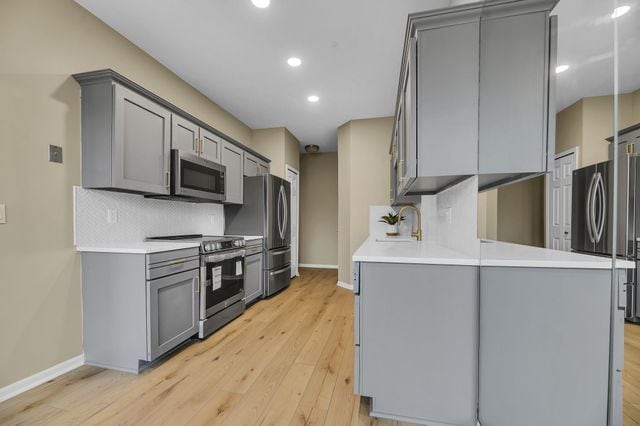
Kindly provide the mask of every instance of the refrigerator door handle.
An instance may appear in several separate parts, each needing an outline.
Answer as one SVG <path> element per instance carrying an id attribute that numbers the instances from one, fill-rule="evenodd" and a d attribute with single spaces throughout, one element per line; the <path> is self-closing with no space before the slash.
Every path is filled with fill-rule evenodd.
<path id="1" fill-rule="evenodd" d="M 283 231 L 283 227 L 284 218 L 282 212 L 284 209 L 283 196 L 282 198 L 284 188 L 281 184 L 279 191 L 278 198 L 278 229 L 280 237 L 281 239 L 285 238 L 283 236 L 284 232 Z"/>
<path id="2" fill-rule="evenodd" d="M 600 215 L 599 216 L 599 222 L 596 231 L 596 242 L 600 242 L 603 234 L 606 216 L 606 192 L 604 185 L 604 181 L 602 177 L 601 173 L 597 173 L 596 190 L 599 194 L 600 201 L 599 206 Z"/>
<path id="3" fill-rule="evenodd" d="M 286 238 L 286 234 L 288 222 L 288 201 L 285 188 L 282 185 L 283 207 L 283 214 L 284 218 L 283 222 L 282 239 L 285 240 Z"/>
<path id="4" fill-rule="evenodd" d="M 593 204 L 593 192 L 596 176 L 595 172 L 591 178 L 591 180 L 587 192 L 587 197 L 585 209 L 586 219 L 586 225 L 588 233 L 589 239 L 593 244 L 595 241 L 593 222 L 592 214 Z"/>

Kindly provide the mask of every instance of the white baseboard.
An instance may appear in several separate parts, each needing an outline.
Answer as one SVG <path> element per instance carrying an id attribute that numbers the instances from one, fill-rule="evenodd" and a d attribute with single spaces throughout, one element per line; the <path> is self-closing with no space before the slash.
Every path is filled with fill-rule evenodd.
<path id="1" fill-rule="evenodd" d="M 312 268 L 331 269 L 338 269 L 338 265 L 320 264 L 299 264 L 299 267 Z"/>
<path id="2" fill-rule="evenodd" d="M 338 281 L 337 284 L 339 287 L 347 289 L 353 291 L 353 285 L 351 284 L 340 281 Z"/>
<path id="3" fill-rule="evenodd" d="M 0 403 L 29 390 L 83 365 L 84 365 L 84 354 L 82 354 L 62 362 L 47 369 L 25 378 L 7 386 L 0 388 Z"/>

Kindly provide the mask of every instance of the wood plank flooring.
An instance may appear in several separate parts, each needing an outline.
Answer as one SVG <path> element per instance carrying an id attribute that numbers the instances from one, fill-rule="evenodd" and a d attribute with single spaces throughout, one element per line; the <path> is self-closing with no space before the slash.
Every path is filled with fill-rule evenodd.
<path id="1" fill-rule="evenodd" d="M 294 279 L 289 289 L 270 299 L 259 302 L 248 309 L 245 314 L 206 340 L 193 342 L 165 361 L 137 376 L 88 366 L 84 366 L 10 400 L 0 404 L 0 424 L 36 424 L 59 425 L 79 424 L 264 425 L 399 425 L 403 423 L 369 418 L 369 400 L 353 395 L 353 296 L 351 292 L 336 286 L 337 274 L 334 270 L 301 269 L 302 276 Z M 626 324 L 625 329 L 624 425 L 640 426 L 640 326 Z"/>

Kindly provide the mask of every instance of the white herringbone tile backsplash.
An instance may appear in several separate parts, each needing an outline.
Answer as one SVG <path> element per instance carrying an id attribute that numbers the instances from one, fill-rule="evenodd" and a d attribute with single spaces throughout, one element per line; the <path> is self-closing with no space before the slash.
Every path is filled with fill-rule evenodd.
<path id="1" fill-rule="evenodd" d="M 190 234 L 224 235 L 224 217 L 223 206 L 219 204 L 203 204 L 151 199 L 139 195 L 74 187 L 75 219 L 75 245 L 80 246 L 91 246 L 124 242 L 139 242 L 151 236 Z M 109 223 L 107 217 L 109 209 L 116 211 L 117 219 L 116 223 Z"/>

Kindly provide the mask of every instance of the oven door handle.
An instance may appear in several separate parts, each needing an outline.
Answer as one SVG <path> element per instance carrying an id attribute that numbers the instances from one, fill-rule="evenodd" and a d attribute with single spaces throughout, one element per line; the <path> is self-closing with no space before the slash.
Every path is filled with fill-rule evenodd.
<path id="1" fill-rule="evenodd" d="M 230 259 L 238 257 L 245 257 L 245 250 L 238 250 L 232 252 L 221 254 L 216 254 L 212 255 L 204 256 L 203 261 L 206 263 L 219 262 Z"/>

